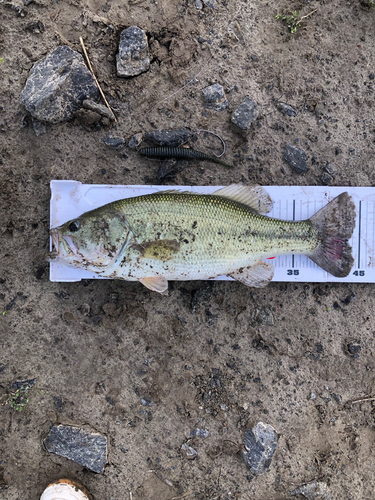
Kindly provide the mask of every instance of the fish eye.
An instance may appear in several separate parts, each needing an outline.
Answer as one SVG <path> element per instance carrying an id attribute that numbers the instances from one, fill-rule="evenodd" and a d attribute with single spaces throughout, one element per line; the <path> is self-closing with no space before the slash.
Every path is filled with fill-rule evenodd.
<path id="1" fill-rule="evenodd" d="M 69 224 L 69 229 L 71 232 L 75 232 L 79 230 L 80 226 L 78 219 L 77 221 L 74 221 Z"/>

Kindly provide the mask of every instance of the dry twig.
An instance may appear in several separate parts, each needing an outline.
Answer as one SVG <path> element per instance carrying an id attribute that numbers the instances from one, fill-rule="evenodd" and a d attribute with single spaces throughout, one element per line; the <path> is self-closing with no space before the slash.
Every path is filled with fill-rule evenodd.
<path id="1" fill-rule="evenodd" d="M 375 401 L 375 397 L 367 397 L 365 398 L 359 399 L 351 401 L 350 404 L 352 405 L 358 403 L 373 401 Z"/>
<path id="2" fill-rule="evenodd" d="M 113 116 L 115 121 L 117 122 L 117 120 L 101 88 L 92 68 L 86 49 L 83 40 L 81 36 L 80 38 L 80 42 L 86 58 L 87 63 L 100 92 L 103 98 L 106 105 L 111 112 Z"/>

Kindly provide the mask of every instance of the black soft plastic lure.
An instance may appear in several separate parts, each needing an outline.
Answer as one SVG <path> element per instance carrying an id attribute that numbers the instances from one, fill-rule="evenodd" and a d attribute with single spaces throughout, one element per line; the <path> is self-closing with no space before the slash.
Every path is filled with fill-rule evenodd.
<path id="1" fill-rule="evenodd" d="M 213 162 L 228 167 L 233 168 L 233 166 L 225 162 L 218 158 L 210 156 L 204 153 L 190 148 L 176 147 L 167 147 L 163 146 L 161 147 L 151 147 L 141 148 L 138 152 L 140 155 L 150 157 L 164 159 L 169 159 L 169 158 L 204 160 Z"/>

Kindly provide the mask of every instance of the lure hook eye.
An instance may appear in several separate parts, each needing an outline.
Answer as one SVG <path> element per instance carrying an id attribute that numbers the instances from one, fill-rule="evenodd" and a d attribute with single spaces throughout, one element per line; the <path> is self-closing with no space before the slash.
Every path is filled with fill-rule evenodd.
<path id="1" fill-rule="evenodd" d="M 196 132 L 196 135 L 198 135 L 202 132 L 205 132 L 213 135 L 220 139 L 221 142 L 223 147 L 223 152 L 219 155 L 213 152 L 214 155 L 218 158 L 219 158 L 224 155 L 226 148 L 225 143 L 221 136 L 220 136 L 212 131 L 207 130 L 203 129 L 201 129 Z"/>

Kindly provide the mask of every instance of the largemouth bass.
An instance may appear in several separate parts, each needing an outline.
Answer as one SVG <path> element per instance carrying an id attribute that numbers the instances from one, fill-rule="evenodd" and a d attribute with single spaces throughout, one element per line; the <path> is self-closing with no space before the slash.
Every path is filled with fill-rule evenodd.
<path id="1" fill-rule="evenodd" d="M 210 279 L 220 275 L 227 275 L 248 286 L 259 287 L 267 285 L 272 279 L 274 272 L 272 262 L 263 260 L 277 255 L 294 254 L 304 254 L 325 270 L 337 277 L 348 276 L 354 262 L 348 242 L 355 227 L 355 206 L 347 191 L 339 195 L 309 219 L 297 222 L 274 219 L 265 215 L 272 207 L 272 201 L 266 191 L 260 186 L 249 187 L 235 184 L 221 189 L 210 195 L 182 192 L 171 190 L 116 201 L 85 213 L 77 218 L 50 230 L 54 249 L 49 255 L 49 259 L 57 259 L 67 265 L 85 269 L 106 277 L 140 282 L 150 289 L 162 293 L 168 289 L 168 280 Z"/>

